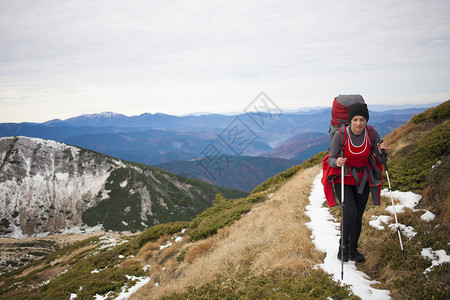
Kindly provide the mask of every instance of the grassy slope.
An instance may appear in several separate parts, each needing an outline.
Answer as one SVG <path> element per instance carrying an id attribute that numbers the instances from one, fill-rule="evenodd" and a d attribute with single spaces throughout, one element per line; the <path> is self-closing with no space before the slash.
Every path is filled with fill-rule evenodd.
<path id="1" fill-rule="evenodd" d="M 275 180 L 263 196 L 261 191 L 257 197 L 262 201 L 253 205 L 251 212 L 240 216 L 238 222 L 218 229 L 217 233 L 195 241 L 189 240 L 168 249 L 167 252 L 146 254 L 157 247 L 152 246 L 142 252 L 142 257 L 148 257 L 148 263 L 152 265 L 151 282 L 135 294 L 132 299 L 162 298 L 167 299 L 233 299 L 242 298 L 252 299 L 295 298 L 308 299 L 345 298 L 356 299 L 347 289 L 340 286 L 321 270 L 314 270 L 313 266 L 321 261 L 323 255 L 315 249 L 309 237 L 311 233 L 305 224 L 308 220 L 304 213 L 304 208 L 308 201 L 309 187 L 320 168 L 314 167 L 294 173 L 288 182 Z M 219 223 L 224 219 L 222 213 L 214 213 L 212 208 L 207 216 L 203 214 L 194 226 L 209 228 L 213 218 Z M 218 207 L 227 206 L 223 201 Z M 230 214 L 231 219 L 235 216 Z"/>

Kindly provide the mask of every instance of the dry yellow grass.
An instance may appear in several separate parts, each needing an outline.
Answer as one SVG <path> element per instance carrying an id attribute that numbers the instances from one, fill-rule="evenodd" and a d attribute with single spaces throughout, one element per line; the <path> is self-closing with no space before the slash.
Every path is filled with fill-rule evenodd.
<path id="1" fill-rule="evenodd" d="M 208 253 L 213 250 L 214 246 L 214 242 L 210 239 L 204 241 L 200 241 L 191 247 L 185 257 L 185 262 L 189 263 L 189 264 L 193 262 L 196 259 Z"/>
<path id="2" fill-rule="evenodd" d="M 311 231 L 304 225 L 308 220 L 304 213 L 313 180 L 320 170 L 320 166 L 301 171 L 275 193 L 271 199 L 254 207 L 251 212 L 244 216 L 235 224 L 219 231 L 216 235 L 204 240 L 194 243 L 184 242 L 178 246 L 179 255 L 174 254 L 171 260 L 165 261 L 164 266 L 152 267 L 151 282 L 133 295 L 130 299 L 155 299 L 174 292 L 180 292 L 190 286 L 198 287 L 209 282 L 219 275 L 230 277 L 248 271 L 255 275 L 267 273 L 275 269 L 281 270 L 287 274 L 297 274 L 306 272 L 319 262 L 323 255 L 316 250 L 310 239 Z M 185 252 L 184 260 L 180 262 L 180 255 Z"/>
<path id="3" fill-rule="evenodd" d="M 386 136 L 384 140 L 388 145 L 390 150 L 389 151 L 390 155 L 395 156 L 398 152 L 404 148 L 416 143 L 423 138 L 423 136 L 429 132 L 436 124 L 428 122 L 418 124 L 414 124 L 414 123 L 410 121 L 405 124 L 401 126 Z"/>

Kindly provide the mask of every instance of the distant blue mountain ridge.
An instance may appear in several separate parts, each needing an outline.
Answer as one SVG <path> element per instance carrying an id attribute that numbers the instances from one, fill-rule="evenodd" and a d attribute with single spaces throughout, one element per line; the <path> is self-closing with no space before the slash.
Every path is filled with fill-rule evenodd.
<path id="1" fill-rule="evenodd" d="M 180 116 L 176 116 L 159 113 L 155 114 L 145 113 L 135 116 L 131 116 L 110 112 L 95 114 L 88 114 L 64 120 L 57 119 L 41 123 L 0 123 L 0 136 L 23 136 L 36 137 L 54 140 L 97 151 L 123 159 L 132 160 L 147 164 L 156 164 L 166 162 L 173 159 L 186 159 L 202 157 L 202 150 L 210 144 L 215 144 L 223 153 L 235 155 L 262 156 L 270 152 L 272 157 L 275 148 L 282 147 L 285 142 L 297 135 L 312 132 L 316 133 L 320 136 L 327 136 L 331 117 L 331 107 L 303 112 L 291 113 L 285 113 L 275 116 L 267 113 L 227 115 L 213 114 Z M 383 136 L 410 119 L 413 114 L 422 112 L 426 107 L 422 108 L 413 108 L 395 109 L 383 111 L 371 111 L 369 123 L 373 125 Z M 228 139 L 233 130 L 235 133 L 246 131 L 246 139 L 251 139 L 251 143 L 237 151 L 231 147 Z"/>

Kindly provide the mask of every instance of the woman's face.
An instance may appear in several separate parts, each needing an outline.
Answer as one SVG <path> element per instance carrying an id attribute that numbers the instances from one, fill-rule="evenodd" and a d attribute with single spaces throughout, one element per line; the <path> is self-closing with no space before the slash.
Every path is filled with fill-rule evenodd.
<path id="1" fill-rule="evenodd" d="M 367 123 L 367 121 L 365 118 L 365 117 L 357 115 L 358 116 L 354 116 L 351 121 L 351 129 L 354 134 L 358 135 L 362 133 Z"/>

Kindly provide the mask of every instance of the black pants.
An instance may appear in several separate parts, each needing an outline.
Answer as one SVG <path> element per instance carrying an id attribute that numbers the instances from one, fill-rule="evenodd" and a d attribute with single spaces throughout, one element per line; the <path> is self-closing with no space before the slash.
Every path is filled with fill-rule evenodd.
<path id="1" fill-rule="evenodd" d="M 344 207 L 343 212 L 343 238 L 344 242 L 349 242 L 350 246 L 357 247 L 361 231 L 362 223 L 362 219 L 367 202 L 370 190 L 369 186 L 366 182 L 362 195 L 357 193 L 356 186 L 348 185 L 344 185 Z M 335 191 L 337 195 L 339 202 L 341 202 L 341 184 L 339 183 L 334 185 Z M 342 227 L 342 221 L 341 224 Z"/>

